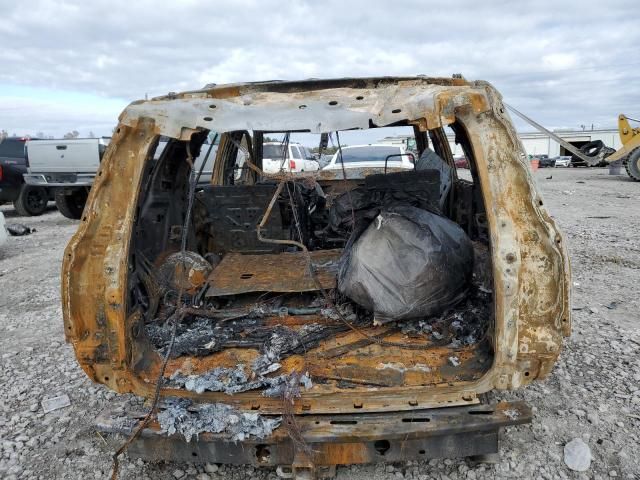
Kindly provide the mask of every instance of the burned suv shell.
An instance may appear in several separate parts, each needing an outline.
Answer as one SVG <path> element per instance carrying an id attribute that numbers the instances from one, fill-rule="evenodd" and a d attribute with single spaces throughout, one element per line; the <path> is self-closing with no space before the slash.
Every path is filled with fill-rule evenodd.
<path id="1" fill-rule="evenodd" d="M 344 450 L 345 441 L 352 446 L 405 435 L 420 436 L 416 431 L 380 429 L 382 416 L 442 407 L 476 406 L 486 391 L 518 388 L 549 374 L 559 354 L 563 336 L 570 334 L 569 267 L 563 240 L 537 192 L 522 147 L 497 91 L 487 82 L 425 77 L 384 78 L 238 84 L 220 86 L 131 103 L 125 110 L 100 167 L 79 228 L 65 251 L 62 292 L 65 334 L 74 347 L 78 361 L 89 377 L 117 391 L 152 397 L 162 359 L 141 333 L 141 313 L 129 309 L 128 281 L 134 267 L 131 263 L 135 226 L 141 214 L 138 203 L 148 175 L 159 135 L 185 142 L 201 131 L 307 131 L 315 133 L 392 124 L 402 118 L 420 132 L 435 131 L 452 124 L 468 138 L 467 151 L 484 204 L 494 286 L 493 291 L 494 324 L 491 333 L 493 357 L 490 367 L 477 380 L 447 381 L 436 385 L 393 385 L 382 389 L 365 386 L 347 389 L 302 391 L 291 407 L 302 423 L 328 415 L 360 415 L 356 430 L 338 425 L 322 433 L 304 429 L 310 442 L 343 442 L 341 454 L 327 446 L 309 463 L 330 465 L 372 461 L 381 451 L 372 445 Z M 264 415 L 282 415 L 282 401 L 249 391 L 232 395 L 221 392 L 196 392 L 167 387 L 162 390 L 163 396 L 187 397 L 200 402 L 222 402 L 244 411 L 258 411 Z M 272 448 L 269 460 L 240 455 L 214 460 L 274 465 L 291 464 L 298 454 L 287 455 Z M 448 419 L 441 421 L 450 426 L 455 421 L 455 408 L 437 410 Z M 278 433 L 261 443 L 286 442 L 287 437 Z M 341 179 L 330 172 L 316 172 L 317 179 Z M 406 458 L 392 447 L 385 460 Z M 216 162 L 212 184 L 223 176 Z M 406 426 L 426 428 L 425 424 L 406 422 Z"/>

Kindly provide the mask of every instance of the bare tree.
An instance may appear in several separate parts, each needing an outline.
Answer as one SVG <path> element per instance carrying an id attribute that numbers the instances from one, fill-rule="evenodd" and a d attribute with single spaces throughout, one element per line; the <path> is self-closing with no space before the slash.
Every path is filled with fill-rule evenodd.
<path id="1" fill-rule="evenodd" d="M 78 138 L 79 134 L 80 133 L 76 130 L 74 130 L 65 134 L 64 134 L 63 138 L 65 139 L 69 139 Z"/>
<path id="2" fill-rule="evenodd" d="M 95 138 L 95 135 L 93 131 L 90 131 L 88 135 L 89 138 Z"/>

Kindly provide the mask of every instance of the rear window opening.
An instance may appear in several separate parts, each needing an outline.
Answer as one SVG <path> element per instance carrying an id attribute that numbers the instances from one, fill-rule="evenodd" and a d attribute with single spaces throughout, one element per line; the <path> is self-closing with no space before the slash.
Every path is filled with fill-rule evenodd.
<path id="1" fill-rule="evenodd" d="M 492 266 L 487 222 L 479 182 L 474 182 L 473 152 L 462 128 L 452 127 L 468 162 L 469 179 L 461 178 L 444 128 L 423 132 L 409 124 L 315 135 L 305 132 L 234 131 L 221 134 L 204 170 L 211 172 L 209 180 L 196 186 L 187 233 L 183 231 L 189 195 L 188 150 L 201 161 L 211 139 L 209 131 L 194 135 L 190 144 L 170 138 L 148 164 L 140 194 L 130 261 L 128 312 L 140 319 L 133 337 L 139 351 L 156 350 L 159 359 L 172 349 L 166 375 L 170 386 L 198 393 L 214 391 L 235 394 L 257 390 L 268 396 L 282 396 L 288 388 L 329 393 L 341 390 L 441 385 L 479 380 L 492 366 L 494 317 Z M 173 316 L 180 291 L 189 306 L 173 337 Z M 152 378 L 149 360 L 134 356 L 132 364 L 142 377 Z M 423 243 L 427 237 L 443 246 L 447 254 Z M 442 282 L 443 289 L 429 290 L 430 283 Z M 180 253 L 183 232 L 186 237 L 186 254 Z M 424 292 L 432 292 L 436 300 L 430 302 Z M 341 153 L 344 162 L 333 168 Z"/>

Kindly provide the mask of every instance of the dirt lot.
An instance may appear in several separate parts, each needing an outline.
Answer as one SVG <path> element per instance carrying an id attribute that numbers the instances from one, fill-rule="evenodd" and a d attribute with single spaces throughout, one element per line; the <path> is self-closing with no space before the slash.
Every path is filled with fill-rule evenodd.
<path id="1" fill-rule="evenodd" d="M 523 391 L 498 395 L 506 399 L 525 399 L 535 408 L 534 424 L 504 430 L 499 464 L 474 466 L 463 459 L 440 459 L 427 462 L 338 468 L 338 479 L 409 479 L 560 478 L 640 478 L 640 458 L 636 456 L 640 438 L 640 254 L 640 187 L 625 176 L 607 176 L 607 169 L 543 169 L 536 174 L 546 205 L 564 232 L 570 250 L 573 272 L 573 332 L 551 377 Z M 3 206 L 8 222 L 22 222 L 37 229 L 36 233 L 23 237 L 12 237 L 0 253 L 0 478 L 106 478 L 110 473 L 111 455 L 119 439 L 99 437 L 92 424 L 98 413 L 117 397 L 102 386 L 92 384 L 77 365 L 71 346 L 64 344 L 59 293 L 59 272 L 63 249 L 78 224 L 52 210 L 38 218 L 17 218 L 12 208 Z M 194 478 L 275 479 L 274 471 L 240 467 L 224 467 L 166 463 L 156 464 L 124 459 L 120 478 Z M 563 445 L 579 437 L 590 446 L 592 461 L 587 473 L 569 471 L 563 460 Z M 67 393 L 72 406 L 44 414 L 41 400 Z"/>

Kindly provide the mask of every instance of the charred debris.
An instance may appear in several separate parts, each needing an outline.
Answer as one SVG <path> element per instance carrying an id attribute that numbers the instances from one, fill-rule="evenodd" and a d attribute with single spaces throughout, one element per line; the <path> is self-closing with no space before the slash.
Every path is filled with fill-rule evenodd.
<path id="1" fill-rule="evenodd" d="M 225 184 L 177 189 L 170 178 L 190 168 L 176 153 L 186 142 L 173 141 L 166 149 L 142 194 L 134 242 L 130 288 L 131 308 L 140 312 L 142 326 L 133 335 L 151 345 L 169 364 L 163 386 L 197 393 L 222 392 L 230 396 L 249 391 L 259 391 L 264 396 L 282 398 L 285 405 L 316 385 L 340 389 L 430 384 L 477 379 L 492 365 L 490 333 L 493 323 L 491 264 L 486 226 L 478 220 L 484 212 L 471 183 L 458 179 L 454 168 L 425 146 L 411 171 L 386 171 L 362 175 L 359 181 L 349 181 L 343 168 L 343 178 L 324 183 L 319 174 L 261 176 L 249 158 L 240 163 L 223 163 Z M 163 432 L 183 434 L 187 440 L 203 432 L 225 432 L 238 441 L 250 436 L 267 437 L 280 423 L 280 418 L 240 412 L 222 403 L 199 404 L 170 398 L 157 416 Z M 189 207 L 190 220 L 182 225 L 184 210 Z M 353 364 L 367 356 L 366 365 Z M 181 204 L 168 194 L 184 198 Z M 224 161 L 224 150 L 215 162 Z M 136 368 L 144 370 L 144 359 Z"/>

